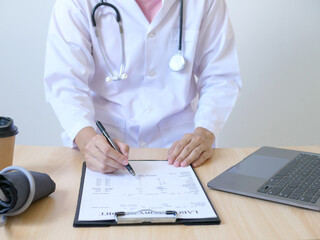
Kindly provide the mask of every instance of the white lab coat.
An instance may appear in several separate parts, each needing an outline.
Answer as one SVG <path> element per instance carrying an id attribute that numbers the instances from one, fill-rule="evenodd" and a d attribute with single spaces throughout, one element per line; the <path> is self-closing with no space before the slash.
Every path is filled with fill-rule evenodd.
<path id="1" fill-rule="evenodd" d="M 100 120 L 111 135 L 133 147 L 170 147 L 173 142 L 181 138 L 186 133 L 192 133 L 195 128 L 200 126 L 209 130 L 217 136 L 227 119 L 237 99 L 241 83 L 233 32 L 224 0 L 184 0 L 184 21 L 182 51 L 187 63 L 185 69 L 179 72 L 172 71 L 168 65 L 170 58 L 178 52 L 179 29 L 179 0 L 164 0 L 161 9 L 150 24 L 134 0 L 108 1 L 118 8 L 122 18 L 124 31 L 127 80 L 106 82 L 105 78 L 110 75 L 100 52 L 91 19 L 92 8 L 100 1 L 96 0 L 57 0 L 54 7 L 48 34 L 45 74 L 45 91 L 47 99 L 51 104 L 64 130 L 62 138 L 65 145 L 72 147 L 75 136 L 83 127 L 90 126 L 96 128 L 95 121 Z M 97 29 L 113 72 L 118 73 L 121 62 L 121 49 L 119 32 L 114 12 L 110 7 L 100 7 L 96 12 Z"/>

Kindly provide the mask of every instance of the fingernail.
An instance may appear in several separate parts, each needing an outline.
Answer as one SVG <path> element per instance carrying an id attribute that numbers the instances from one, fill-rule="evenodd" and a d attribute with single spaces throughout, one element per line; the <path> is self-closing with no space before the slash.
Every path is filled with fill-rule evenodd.
<path id="1" fill-rule="evenodd" d="M 174 164 L 175 167 L 180 167 L 180 163 L 176 162 Z"/>

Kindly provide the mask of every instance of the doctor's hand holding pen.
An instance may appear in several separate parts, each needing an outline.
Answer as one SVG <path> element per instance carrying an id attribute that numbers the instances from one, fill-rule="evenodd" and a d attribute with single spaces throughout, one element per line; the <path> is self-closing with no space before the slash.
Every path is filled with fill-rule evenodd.
<path id="1" fill-rule="evenodd" d="M 91 127 L 85 127 L 78 133 L 75 139 L 75 142 L 82 154 L 84 155 L 87 167 L 92 170 L 97 172 L 106 173 L 110 173 L 115 171 L 121 169 L 125 170 L 128 163 L 128 158 L 130 149 L 128 145 L 119 141 L 114 140 L 117 145 L 122 153 L 120 153 L 111 146 L 103 135 L 99 134 Z"/>

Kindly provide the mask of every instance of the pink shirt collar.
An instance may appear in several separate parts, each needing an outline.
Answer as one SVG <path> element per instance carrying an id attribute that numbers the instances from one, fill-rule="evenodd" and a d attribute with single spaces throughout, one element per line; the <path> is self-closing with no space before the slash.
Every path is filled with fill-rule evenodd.
<path id="1" fill-rule="evenodd" d="M 148 20 L 150 24 L 151 23 L 153 19 L 160 9 L 162 5 L 162 0 L 136 0 L 137 3 Z"/>

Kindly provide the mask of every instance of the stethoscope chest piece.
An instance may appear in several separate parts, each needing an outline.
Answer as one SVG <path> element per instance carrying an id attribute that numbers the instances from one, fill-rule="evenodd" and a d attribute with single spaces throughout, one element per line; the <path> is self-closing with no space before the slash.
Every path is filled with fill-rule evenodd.
<path id="1" fill-rule="evenodd" d="M 183 56 L 179 51 L 178 53 L 172 56 L 169 62 L 169 68 L 170 66 L 171 70 L 176 71 L 180 71 L 184 69 L 186 64 L 185 58 Z"/>

